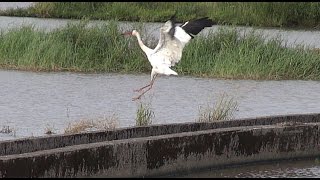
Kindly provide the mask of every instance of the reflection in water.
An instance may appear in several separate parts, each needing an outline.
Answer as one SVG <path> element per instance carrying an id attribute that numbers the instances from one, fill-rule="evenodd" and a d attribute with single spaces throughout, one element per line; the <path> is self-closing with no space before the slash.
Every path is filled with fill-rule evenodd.
<path id="1" fill-rule="evenodd" d="M 132 102 L 132 97 L 136 95 L 132 90 L 148 83 L 149 75 L 93 74 L 65 73 L 41 73 L 17 71 L 10 71 L 0 70 L 0 77 L 0 128 L 8 125 L 16 130 L 16 137 L 35 136 L 43 135 L 47 126 L 54 127 L 57 133 L 63 133 L 68 123 L 82 119 L 97 118 L 103 116 L 111 116 L 114 112 L 119 117 L 119 127 L 126 127 L 135 125 L 135 119 L 138 102 Z M 313 113 L 320 112 L 320 90 L 320 82 L 316 81 L 264 81 L 242 80 L 224 80 L 204 78 L 198 78 L 178 76 L 161 76 L 142 100 L 151 103 L 155 116 L 153 123 L 157 124 L 168 123 L 194 122 L 198 115 L 200 106 L 213 105 L 218 98 L 224 93 L 234 98 L 238 105 L 238 110 L 235 114 L 235 118 L 304 113 Z M 0 139 L 9 139 L 14 137 L 0 133 Z"/>
<path id="2" fill-rule="evenodd" d="M 250 165 L 230 168 L 224 169 L 220 169 L 204 170 L 196 172 L 190 172 L 189 174 L 179 175 L 174 176 L 176 177 L 200 178 L 216 177 L 229 178 L 288 178 L 292 177 L 301 178 L 320 178 L 320 165 L 313 160 L 303 160 L 301 161 L 291 161 L 266 164 Z"/>

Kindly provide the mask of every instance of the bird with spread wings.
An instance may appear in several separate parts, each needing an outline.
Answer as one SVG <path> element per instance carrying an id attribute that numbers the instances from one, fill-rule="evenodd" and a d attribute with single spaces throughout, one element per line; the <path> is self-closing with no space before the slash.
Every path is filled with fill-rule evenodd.
<path id="1" fill-rule="evenodd" d="M 136 36 L 139 45 L 146 55 L 149 61 L 152 66 L 151 77 L 150 83 L 143 87 L 133 91 L 137 92 L 141 92 L 144 88 L 149 88 L 144 91 L 138 96 L 133 98 L 132 100 L 136 100 L 141 98 L 141 96 L 151 89 L 158 74 L 162 74 L 167 75 L 179 75 L 170 68 L 181 60 L 183 50 L 186 44 L 196 35 L 206 27 L 210 27 L 217 24 L 207 17 L 202 18 L 188 21 L 181 25 L 180 26 L 176 25 L 175 16 L 174 14 L 160 29 L 160 34 L 159 41 L 157 45 L 154 49 L 150 49 L 149 47 L 145 46 L 141 39 L 140 33 L 135 30 L 128 32 L 123 33 L 123 35 L 129 35 Z"/>

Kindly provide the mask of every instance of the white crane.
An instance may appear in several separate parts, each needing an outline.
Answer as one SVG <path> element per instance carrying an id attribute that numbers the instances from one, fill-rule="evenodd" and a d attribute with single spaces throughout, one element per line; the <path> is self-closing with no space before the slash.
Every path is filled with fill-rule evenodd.
<path id="1" fill-rule="evenodd" d="M 135 30 L 128 32 L 123 33 L 123 35 L 131 35 L 136 36 L 139 45 L 146 55 L 149 61 L 152 66 L 151 76 L 151 80 L 149 84 L 141 88 L 133 91 L 137 92 L 141 92 L 145 88 L 149 87 L 138 96 L 133 98 L 132 100 L 140 99 L 141 96 L 151 89 L 156 78 L 158 74 L 171 75 L 179 75 L 169 67 L 173 66 L 181 60 L 183 50 L 186 44 L 196 35 L 202 30 L 206 27 L 210 27 L 216 23 L 206 17 L 194 20 L 188 21 L 180 26 L 176 26 L 175 21 L 175 14 L 160 28 L 160 36 L 158 44 L 153 50 L 143 44 L 139 32 Z"/>

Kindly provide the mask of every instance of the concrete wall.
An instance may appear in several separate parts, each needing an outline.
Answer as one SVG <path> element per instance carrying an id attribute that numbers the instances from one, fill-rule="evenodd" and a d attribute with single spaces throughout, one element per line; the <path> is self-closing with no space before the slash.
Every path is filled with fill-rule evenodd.
<path id="1" fill-rule="evenodd" d="M 254 120 L 243 120 L 249 124 L 244 123 L 237 126 L 229 127 L 225 124 L 225 128 L 217 128 L 218 125 L 195 123 L 187 123 L 183 125 L 165 125 L 161 127 L 168 130 L 166 132 L 151 136 L 147 133 L 136 133 L 149 128 L 145 127 L 137 128 L 134 133 L 130 133 L 122 138 L 114 138 L 115 136 L 109 140 L 91 143 L 87 143 L 57 148 L 18 154 L 4 155 L 0 156 L 0 177 L 132 177 L 155 176 L 168 174 L 198 168 L 210 167 L 234 164 L 290 158 L 305 157 L 311 157 L 320 155 L 320 150 L 319 127 L 320 129 L 319 114 L 275 117 L 273 125 L 264 125 L 270 118 L 262 118 L 254 123 L 261 125 L 253 125 Z M 180 127 L 180 133 L 173 133 L 169 127 Z M 204 128 L 205 125 L 212 125 L 211 128 Z M 278 123 L 282 121 L 286 119 L 288 123 Z M 237 122 L 237 120 L 227 122 L 230 123 Z M 185 130 L 181 127 L 190 127 Z M 172 134 L 165 134 L 169 131 Z M 161 126 L 152 126 L 159 128 Z M 200 130 L 195 131 L 194 128 Z M 62 136 L 54 136 L 57 138 Z"/>
<path id="2" fill-rule="evenodd" d="M 221 121 L 209 123 L 192 123 L 194 122 L 187 123 L 165 124 L 137 127 L 122 128 L 106 131 L 98 131 L 85 133 L 57 135 L 52 135 L 46 136 L 4 141 L 0 142 L 0 156 L 14 154 L 24 153 L 56 148 L 74 145 L 91 143 L 107 141 L 140 137 L 154 136 L 177 133 L 203 130 L 220 128 L 244 126 L 263 125 L 268 125 L 285 122 L 320 122 L 320 114 L 310 114 L 300 115 L 296 115 L 263 117 L 257 118 L 240 119 L 229 121 Z"/>

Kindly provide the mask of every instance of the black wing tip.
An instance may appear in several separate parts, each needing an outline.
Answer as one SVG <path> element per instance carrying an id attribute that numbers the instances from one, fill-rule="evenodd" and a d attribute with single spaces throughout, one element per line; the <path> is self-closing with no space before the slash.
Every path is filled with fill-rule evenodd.
<path id="1" fill-rule="evenodd" d="M 176 16 L 177 12 L 176 12 L 170 17 L 170 21 L 174 24 L 176 23 Z"/>
<path id="2" fill-rule="evenodd" d="M 197 20 L 204 22 L 203 23 L 207 26 L 205 27 L 210 27 L 217 24 L 216 22 L 211 19 L 208 18 L 210 17 L 204 17 Z"/>
<path id="3" fill-rule="evenodd" d="M 182 26 L 181 26 L 184 31 L 190 35 L 192 39 L 193 39 L 195 35 L 196 35 L 206 27 L 211 27 L 217 23 L 212 20 L 213 19 L 209 19 L 209 17 L 202 17 L 197 19 L 188 21 L 188 23 Z"/>
<path id="4" fill-rule="evenodd" d="M 216 25 L 218 23 L 216 22 L 211 19 L 207 19 L 210 25 L 211 23 L 211 26 Z"/>
<path id="5" fill-rule="evenodd" d="M 175 10 L 174 14 L 170 17 L 170 21 L 172 19 L 175 19 L 177 12 Z"/>
<path id="6" fill-rule="evenodd" d="M 170 37 L 173 38 L 174 36 L 175 31 L 176 17 L 177 12 L 175 10 L 175 13 L 170 17 L 171 25 L 172 26 L 170 30 L 169 31 Z"/>

